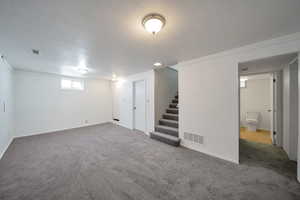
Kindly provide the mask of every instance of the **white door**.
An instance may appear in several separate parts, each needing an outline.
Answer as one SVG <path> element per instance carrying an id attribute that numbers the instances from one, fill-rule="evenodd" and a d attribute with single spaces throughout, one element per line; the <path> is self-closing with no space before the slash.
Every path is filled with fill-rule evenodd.
<path id="1" fill-rule="evenodd" d="M 299 128 L 300 120 L 300 105 L 299 107 L 300 103 L 300 69 L 299 64 L 300 56 L 300 52 L 298 55 L 298 60 L 297 58 L 298 62 L 298 142 L 297 146 L 298 150 L 297 168 L 297 178 L 300 183 L 300 132 L 299 134 L 300 126 Z"/>
<path id="2" fill-rule="evenodd" d="M 272 141 L 272 142 L 275 146 L 277 143 L 277 123 L 277 89 L 277 77 L 274 72 L 274 74 L 271 75 L 270 83 L 271 85 L 271 93 L 270 97 L 271 102 L 270 114 L 271 115 L 270 117 L 271 123 L 270 121 L 271 126 L 270 130 L 270 134 Z"/>
<path id="3" fill-rule="evenodd" d="M 141 131 L 145 132 L 146 126 L 146 85 L 144 80 L 140 80 L 142 81 L 138 81 L 134 82 L 134 113 L 133 111 L 134 117 L 134 128 Z"/>

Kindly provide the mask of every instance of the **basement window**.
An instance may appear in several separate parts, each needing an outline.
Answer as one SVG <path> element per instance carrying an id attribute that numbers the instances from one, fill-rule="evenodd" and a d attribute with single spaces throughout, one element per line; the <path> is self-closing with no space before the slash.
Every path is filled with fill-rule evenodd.
<path id="1" fill-rule="evenodd" d="M 246 88 L 246 80 L 240 80 L 240 88 Z"/>
<path id="2" fill-rule="evenodd" d="M 61 89 L 68 90 L 84 90 L 84 84 L 83 80 L 79 80 L 71 79 L 64 78 L 62 79 L 61 80 Z"/>

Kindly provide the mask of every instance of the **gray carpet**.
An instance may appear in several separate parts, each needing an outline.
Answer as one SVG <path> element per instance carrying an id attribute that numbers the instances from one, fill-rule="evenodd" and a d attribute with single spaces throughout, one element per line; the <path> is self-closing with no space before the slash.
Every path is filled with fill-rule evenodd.
<path id="1" fill-rule="evenodd" d="M 150 139 L 142 133 L 130 130 L 110 124 L 95 126 L 48 134 L 15 139 L 0 162 L 0 200 L 104 200 L 108 199 L 116 200 L 120 199 L 153 200 L 162 199 L 166 200 L 215 199 L 240 199 L 251 200 L 268 199 L 277 200 L 300 199 L 300 186 L 296 179 L 295 163 L 291 163 L 284 159 L 284 155 L 277 157 L 265 155 L 270 151 L 272 155 L 274 150 L 265 150 L 263 154 L 255 153 L 255 149 L 262 148 L 252 143 L 241 142 L 241 156 L 242 164 L 238 165 L 183 148 L 176 148 Z M 288 170 L 282 169 L 286 165 Z M 270 161 L 263 160 L 264 157 Z M 281 164 L 280 160 L 286 164 Z"/>

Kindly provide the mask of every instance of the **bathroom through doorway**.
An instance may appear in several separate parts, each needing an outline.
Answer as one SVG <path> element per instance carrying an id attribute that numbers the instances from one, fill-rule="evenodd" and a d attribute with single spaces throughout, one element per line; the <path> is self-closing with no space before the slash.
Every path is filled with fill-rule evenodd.
<path id="1" fill-rule="evenodd" d="M 275 83 L 272 81 L 275 80 L 275 73 L 264 73 L 260 74 L 250 75 L 244 76 L 240 76 L 240 138 L 246 140 L 259 143 L 268 144 L 275 144 L 276 140 L 273 133 L 274 128 L 273 117 L 273 110 L 276 110 L 273 100 Z"/>
<path id="2" fill-rule="evenodd" d="M 297 162 L 298 153 L 299 127 L 299 109 L 298 62 L 298 53 L 287 54 L 239 63 L 239 109 L 240 113 L 239 122 L 240 126 L 239 141 L 239 158 L 240 163 L 247 162 L 259 166 L 271 168 L 279 172 L 288 173 L 293 177 L 297 177 Z"/>

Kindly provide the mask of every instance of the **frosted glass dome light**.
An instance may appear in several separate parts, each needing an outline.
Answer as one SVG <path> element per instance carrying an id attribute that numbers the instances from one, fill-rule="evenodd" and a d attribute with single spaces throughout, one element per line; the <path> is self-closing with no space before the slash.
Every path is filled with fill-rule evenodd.
<path id="1" fill-rule="evenodd" d="M 165 23 L 165 18 L 162 16 L 158 14 L 150 14 L 145 17 L 144 18 L 142 22 L 143 25 L 146 30 L 147 31 L 153 34 L 153 35 L 157 33 L 164 27 Z"/>
<path id="2" fill-rule="evenodd" d="M 157 62 L 153 64 L 155 67 L 161 67 L 162 65 L 162 63 L 158 62 Z"/>

